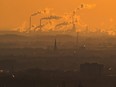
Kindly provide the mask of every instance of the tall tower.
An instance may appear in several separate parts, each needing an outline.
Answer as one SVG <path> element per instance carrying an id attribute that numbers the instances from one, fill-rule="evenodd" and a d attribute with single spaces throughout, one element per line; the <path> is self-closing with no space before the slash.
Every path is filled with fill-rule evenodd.
<path id="1" fill-rule="evenodd" d="M 40 19 L 40 31 L 42 31 L 42 19 Z"/>
<path id="2" fill-rule="evenodd" d="M 79 32 L 77 30 L 76 35 L 77 33 L 76 38 L 76 49 L 79 49 Z"/>
<path id="3" fill-rule="evenodd" d="M 54 51 L 58 50 L 57 49 L 57 42 L 55 38 L 54 47 Z"/>
<path id="4" fill-rule="evenodd" d="M 77 12 L 73 11 L 72 18 L 72 31 L 75 32 L 76 30 L 76 26 L 75 21 L 76 23 L 75 18 L 76 13 Z"/>
<path id="5" fill-rule="evenodd" d="M 72 25 L 72 32 L 75 32 L 76 30 L 76 26 L 74 22 Z"/>

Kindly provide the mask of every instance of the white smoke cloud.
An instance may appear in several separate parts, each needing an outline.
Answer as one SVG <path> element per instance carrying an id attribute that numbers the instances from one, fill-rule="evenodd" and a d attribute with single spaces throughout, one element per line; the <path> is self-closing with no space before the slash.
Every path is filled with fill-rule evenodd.
<path id="1" fill-rule="evenodd" d="M 51 16 L 48 16 L 40 19 L 44 20 L 48 20 L 57 19 L 55 20 L 62 18 L 59 16 L 53 15 L 49 15 Z"/>
<path id="2" fill-rule="evenodd" d="M 70 24 L 67 22 L 63 22 L 58 24 L 54 27 L 64 26 Z"/>
<path id="3" fill-rule="evenodd" d="M 28 27 L 27 21 L 25 21 L 18 27 L 17 31 L 20 32 L 26 32 L 27 30 L 27 25 Z"/>
<path id="4" fill-rule="evenodd" d="M 94 9 L 96 6 L 96 4 L 86 4 L 85 3 L 81 4 L 77 9 L 76 7 L 76 12 L 77 10 L 86 9 Z"/>
<path id="5" fill-rule="evenodd" d="M 66 30 L 69 31 L 67 30 L 72 29 L 71 26 L 72 28 L 72 24 L 74 24 L 79 27 L 85 27 L 86 25 L 81 23 L 80 15 L 76 12 L 78 12 L 78 10 L 85 9 L 91 9 L 96 7 L 96 4 L 81 4 L 81 5 L 70 13 L 67 13 L 62 16 L 55 15 L 55 14 L 53 15 L 51 11 L 54 10 L 50 8 L 46 8 L 42 10 L 40 10 L 31 14 L 31 16 L 33 16 L 40 15 L 39 19 L 41 20 L 41 23 L 40 25 L 36 25 L 32 28 L 31 29 L 30 31 L 39 31 L 41 28 L 42 30 L 43 31 L 56 30 L 54 29 L 58 27 L 59 30 L 66 31 Z M 26 23 L 23 23 L 21 26 L 19 31 L 22 32 L 26 31 L 27 29 L 25 27 Z M 48 20 L 46 21 L 42 21 L 43 20 Z M 57 20 L 59 21 L 54 21 Z"/>

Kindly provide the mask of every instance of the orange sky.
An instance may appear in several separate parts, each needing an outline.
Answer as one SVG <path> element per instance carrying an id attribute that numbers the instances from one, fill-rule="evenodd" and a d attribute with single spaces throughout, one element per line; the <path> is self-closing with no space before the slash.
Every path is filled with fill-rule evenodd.
<path id="1" fill-rule="evenodd" d="M 30 14 L 35 11 L 39 9 L 43 9 L 47 7 L 48 8 L 54 8 L 54 12 L 59 14 L 64 13 L 68 11 L 70 11 L 78 7 L 81 3 L 92 4 L 96 4 L 96 6 L 95 8 L 90 10 L 88 9 L 83 10 L 80 12 L 81 20 L 85 23 L 92 26 L 97 26 L 101 24 L 101 23 L 105 23 L 107 25 L 112 23 L 115 24 L 116 16 L 116 10 L 115 12 L 116 6 L 116 0 L 0 0 L 0 29 L 10 29 L 15 28 L 21 24 L 22 24 L 22 22 L 28 19 Z"/>

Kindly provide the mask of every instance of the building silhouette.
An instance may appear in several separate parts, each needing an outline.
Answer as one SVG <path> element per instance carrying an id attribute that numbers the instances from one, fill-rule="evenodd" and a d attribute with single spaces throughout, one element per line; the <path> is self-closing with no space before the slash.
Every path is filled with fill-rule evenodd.
<path id="1" fill-rule="evenodd" d="M 98 77 L 103 75 L 104 65 L 95 63 L 84 63 L 86 64 L 81 64 L 80 66 L 80 70 L 81 76 L 88 77 Z"/>

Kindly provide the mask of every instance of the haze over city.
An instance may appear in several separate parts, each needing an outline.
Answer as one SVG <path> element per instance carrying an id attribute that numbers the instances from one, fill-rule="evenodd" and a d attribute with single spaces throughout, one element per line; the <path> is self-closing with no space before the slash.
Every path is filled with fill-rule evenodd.
<path id="1" fill-rule="evenodd" d="M 116 5 L 116 0 L 0 0 L 0 87 L 116 87 L 116 11 L 115 13 Z"/>

